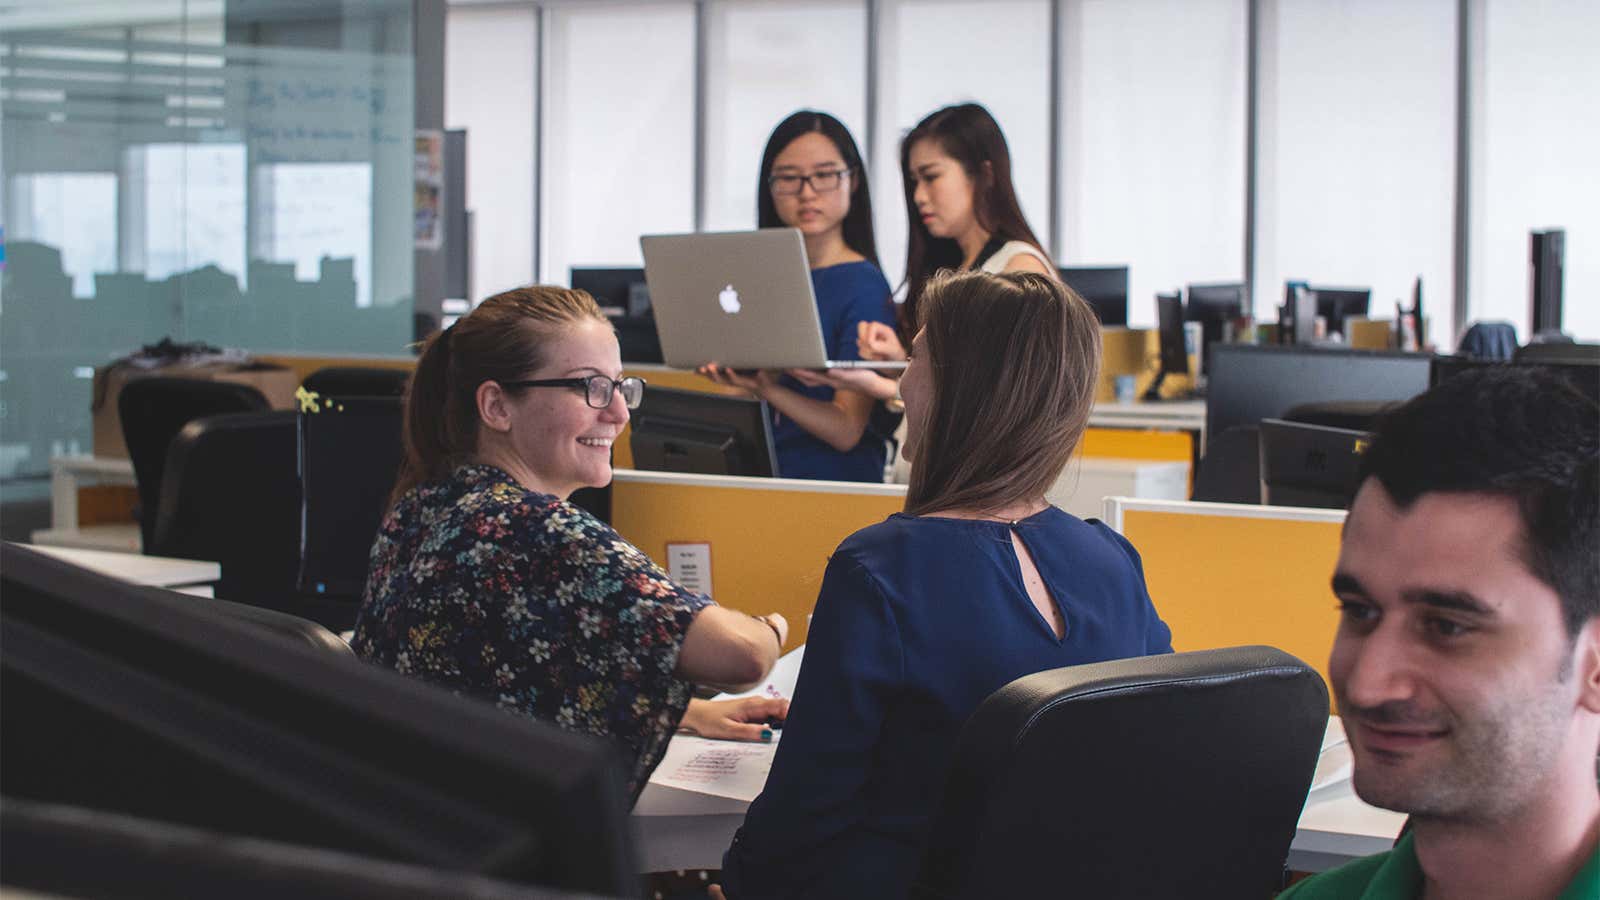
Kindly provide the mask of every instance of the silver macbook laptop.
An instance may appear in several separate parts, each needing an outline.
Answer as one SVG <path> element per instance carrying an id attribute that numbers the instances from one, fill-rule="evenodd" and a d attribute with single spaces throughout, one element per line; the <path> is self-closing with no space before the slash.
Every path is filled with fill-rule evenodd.
<path id="1" fill-rule="evenodd" d="M 793 228 L 740 232 L 642 236 L 640 240 L 664 363 L 677 368 L 693 368 L 711 361 L 741 369 L 904 368 L 905 362 L 827 360 L 802 234 Z"/>

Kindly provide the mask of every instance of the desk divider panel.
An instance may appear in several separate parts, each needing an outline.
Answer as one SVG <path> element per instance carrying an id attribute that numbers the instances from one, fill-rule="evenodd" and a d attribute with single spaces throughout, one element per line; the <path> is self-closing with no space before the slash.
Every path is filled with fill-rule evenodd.
<path id="1" fill-rule="evenodd" d="M 812 612 L 829 556 L 842 540 L 858 529 L 879 522 L 904 507 L 904 486 L 713 476 L 699 476 L 618 470 L 613 483 L 612 524 L 619 533 L 666 569 L 668 542 L 711 544 L 712 594 L 717 603 L 752 614 L 779 611 L 791 623 L 786 651 L 806 642 L 808 614 Z"/>
<path id="2" fill-rule="evenodd" d="M 1174 650 L 1187 651 L 1253 644 L 1271 645 L 1299 657 L 1327 680 L 1327 665 L 1339 619 L 1329 583 L 1337 560 L 1345 511 L 1337 510 L 1106 498 L 1106 521 L 1131 542 L 1142 558 L 1148 589 L 1159 613 L 1172 630 Z"/>
<path id="3" fill-rule="evenodd" d="M 1173 430 L 1151 430 L 1092 427 L 1086 429 L 1078 454 L 1084 457 L 1132 459 L 1191 463 L 1193 454 L 1193 439 L 1188 432 Z"/>

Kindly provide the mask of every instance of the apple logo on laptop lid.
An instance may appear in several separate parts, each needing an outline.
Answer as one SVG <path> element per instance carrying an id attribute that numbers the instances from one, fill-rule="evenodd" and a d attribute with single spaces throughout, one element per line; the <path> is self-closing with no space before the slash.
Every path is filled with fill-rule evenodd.
<path id="1" fill-rule="evenodd" d="M 736 314 L 740 312 L 742 307 L 739 295 L 732 285 L 728 283 L 718 295 L 718 300 L 721 307 L 727 314 Z"/>

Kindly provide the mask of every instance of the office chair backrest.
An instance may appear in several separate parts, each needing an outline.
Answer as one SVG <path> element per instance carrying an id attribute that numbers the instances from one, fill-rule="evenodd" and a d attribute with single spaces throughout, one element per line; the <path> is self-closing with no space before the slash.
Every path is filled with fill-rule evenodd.
<path id="1" fill-rule="evenodd" d="M 304 411 L 299 414 L 298 454 L 303 496 L 301 511 L 299 586 L 303 592 L 345 602 L 353 612 L 364 587 L 370 552 L 395 482 L 402 454 L 402 400 L 397 397 L 337 397 L 331 402 L 321 402 L 317 411 Z"/>
<path id="2" fill-rule="evenodd" d="M 1296 423 L 1356 431 L 1371 431 L 1384 414 L 1401 405 L 1399 401 L 1322 401 L 1295 405 L 1284 413 L 1282 420 Z"/>
<path id="3" fill-rule="evenodd" d="M 325 396 L 341 397 L 372 396 L 388 396 L 399 397 L 403 395 L 411 375 L 410 369 L 370 367 L 325 367 L 314 372 L 305 379 L 302 386 L 306 390 Z"/>
<path id="4" fill-rule="evenodd" d="M 153 555 L 210 560 L 221 563 L 221 580 L 215 592 L 220 599 L 294 612 L 299 539 L 299 482 L 296 466 L 296 414 L 290 411 L 265 411 L 203 417 L 185 424 L 170 443 L 153 530 L 145 550 Z"/>
<path id="5" fill-rule="evenodd" d="M 968 720 L 959 738 L 950 776 L 912 896 L 920 899 L 985 897 L 1204 898 L 1269 897 L 1276 888 L 1312 778 L 1328 716 L 1328 695 L 1320 676 L 1296 658 L 1270 647 L 1244 647 L 1128 659 L 1025 675 L 991 695 Z"/>
<path id="6" fill-rule="evenodd" d="M 1471 324 L 1462 335 L 1457 348 L 1459 354 L 1474 359 L 1500 361 L 1509 361 L 1514 355 L 1517 347 L 1516 332 L 1512 324 L 1502 321 L 1479 321 Z"/>
<path id="7" fill-rule="evenodd" d="M 273 609 L 218 599 L 206 600 L 210 610 L 256 627 L 262 630 L 337 656 L 355 657 L 354 651 L 344 640 L 327 628 L 309 619 Z"/>
<path id="8" fill-rule="evenodd" d="M 207 416 L 266 410 L 270 405 L 262 392 L 250 386 L 237 383 L 161 376 L 131 380 L 121 390 L 117 399 L 123 437 L 133 465 L 141 510 L 140 520 L 141 536 L 146 548 L 150 547 L 157 518 L 168 449 L 173 439 L 188 421 Z"/>

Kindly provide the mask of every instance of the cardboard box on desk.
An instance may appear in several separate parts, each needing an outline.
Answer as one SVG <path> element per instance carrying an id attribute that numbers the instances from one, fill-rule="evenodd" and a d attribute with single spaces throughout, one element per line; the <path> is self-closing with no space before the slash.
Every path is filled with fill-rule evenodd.
<path id="1" fill-rule="evenodd" d="M 203 365 L 172 365 L 150 368 L 113 364 L 95 368 L 93 384 L 92 417 L 93 453 L 96 457 L 128 458 L 128 452 L 123 439 L 117 397 L 128 382 L 145 377 L 174 377 L 240 383 L 262 391 L 272 409 L 293 409 L 300 379 L 294 371 L 284 367 L 259 363 L 226 363 Z"/>

